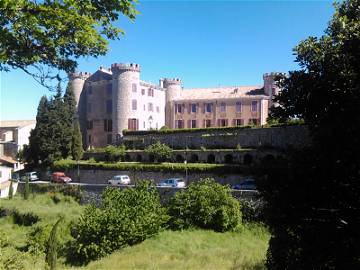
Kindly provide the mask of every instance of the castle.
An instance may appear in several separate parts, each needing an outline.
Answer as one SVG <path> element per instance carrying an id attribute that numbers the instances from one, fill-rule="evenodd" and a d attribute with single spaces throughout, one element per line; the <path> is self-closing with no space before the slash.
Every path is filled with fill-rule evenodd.
<path id="1" fill-rule="evenodd" d="M 101 67 L 93 74 L 86 72 L 77 72 L 69 75 L 69 83 L 74 91 L 78 107 L 78 115 L 83 136 L 83 142 L 86 147 L 100 147 L 119 142 L 121 139 L 123 130 L 140 130 L 159 129 L 164 126 L 171 128 L 194 128 L 236 126 L 252 124 L 259 125 L 266 124 L 269 108 L 272 104 L 272 98 L 279 90 L 274 81 L 275 76 L 279 73 L 267 73 L 263 75 L 263 85 L 207 88 L 183 89 L 180 79 L 160 79 L 157 85 L 140 80 L 140 65 L 115 63 L 109 69 Z"/>

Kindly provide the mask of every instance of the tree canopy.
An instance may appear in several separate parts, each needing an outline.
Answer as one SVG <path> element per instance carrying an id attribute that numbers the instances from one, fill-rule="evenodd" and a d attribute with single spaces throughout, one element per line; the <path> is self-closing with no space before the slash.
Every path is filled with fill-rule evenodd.
<path id="1" fill-rule="evenodd" d="M 60 77 L 58 73 L 54 75 L 53 69 L 68 72 L 73 72 L 77 66 L 77 58 L 85 56 L 91 56 L 95 57 L 106 54 L 108 47 L 108 39 L 117 39 L 125 32 L 114 24 L 121 16 L 134 20 L 137 14 L 135 7 L 137 0 L 64 0 L 60 1 L 54 0 L 39 1 L 33 0 L 6 0 L 0 2 L 0 70 L 20 69 L 33 76 L 41 83 L 45 84 L 46 80 Z"/>
<path id="2" fill-rule="evenodd" d="M 308 148 L 292 154 L 286 163 L 266 170 L 267 176 L 259 187 L 267 203 L 269 214 L 268 222 L 272 231 L 267 261 L 268 269 L 360 269 L 360 235 L 358 229 L 360 225 L 360 159 L 356 150 L 360 148 L 360 0 L 346 0 L 335 5 L 336 10 L 323 36 L 319 37 L 310 37 L 300 43 L 294 50 L 301 69 L 290 72 L 288 76 L 278 79 L 282 90 L 276 98 L 279 106 L 272 109 L 271 116 L 283 120 L 293 117 L 302 117 L 310 129 L 313 144 Z"/>

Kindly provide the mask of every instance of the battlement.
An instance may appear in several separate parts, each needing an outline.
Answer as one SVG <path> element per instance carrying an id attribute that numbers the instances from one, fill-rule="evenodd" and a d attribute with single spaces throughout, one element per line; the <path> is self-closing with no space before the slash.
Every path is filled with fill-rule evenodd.
<path id="1" fill-rule="evenodd" d="M 111 65 L 111 70 L 114 71 L 116 70 L 121 71 L 129 71 L 140 72 L 140 65 L 138 64 L 132 63 L 128 64 L 122 63 L 115 63 Z"/>
<path id="2" fill-rule="evenodd" d="M 81 79 L 85 80 L 91 76 L 93 74 L 89 72 L 72 72 L 74 73 L 69 73 L 68 76 L 70 80 L 73 80 L 78 78 Z"/>
<path id="3" fill-rule="evenodd" d="M 271 78 L 269 79 L 274 79 L 274 77 L 279 76 L 286 76 L 286 73 L 278 72 L 270 72 L 272 73 L 267 73 L 263 74 L 263 79 L 265 80 Z"/>
<path id="4" fill-rule="evenodd" d="M 163 80 L 164 86 L 173 85 L 181 85 L 181 80 L 178 78 L 164 78 Z"/>

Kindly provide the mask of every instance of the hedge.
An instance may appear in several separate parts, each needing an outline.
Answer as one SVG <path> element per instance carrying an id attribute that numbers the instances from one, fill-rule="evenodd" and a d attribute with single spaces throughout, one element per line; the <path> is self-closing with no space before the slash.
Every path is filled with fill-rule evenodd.
<path id="1" fill-rule="evenodd" d="M 218 164 L 190 163 L 186 164 L 182 163 L 129 163 L 125 162 L 111 163 L 102 162 L 80 161 L 79 164 L 79 168 L 87 170 L 108 170 L 131 171 L 151 171 L 174 172 L 186 172 L 186 168 L 189 173 L 192 172 L 203 172 L 225 174 L 237 173 L 241 173 L 248 172 L 250 168 L 247 166 L 242 165 L 226 164 Z M 76 161 L 70 160 L 61 160 L 55 162 L 53 166 L 53 170 L 58 170 L 62 171 L 77 168 L 77 164 Z"/>
<path id="2" fill-rule="evenodd" d="M 305 123 L 301 120 L 293 120 L 286 122 L 282 123 L 278 123 L 270 125 L 268 124 L 261 126 L 248 125 L 244 126 L 219 127 L 197 128 L 192 128 L 174 129 L 152 130 L 136 130 L 138 131 L 123 130 L 123 134 L 126 136 L 127 135 L 139 135 L 162 134 L 186 133 L 191 132 L 191 133 L 198 132 L 225 131 L 223 132 L 249 129 L 253 129 L 268 128 L 288 126 L 301 125 L 305 125 Z"/>

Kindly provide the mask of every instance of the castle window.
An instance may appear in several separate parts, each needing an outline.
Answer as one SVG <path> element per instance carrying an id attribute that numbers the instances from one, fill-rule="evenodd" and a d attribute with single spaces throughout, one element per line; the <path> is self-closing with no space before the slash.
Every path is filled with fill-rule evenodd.
<path id="1" fill-rule="evenodd" d="M 132 118 L 130 119 L 128 119 L 128 129 L 131 130 L 138 130 L 138 121 L 139 123 L 138 119 Z"/>
<path id="2" fill-rule="evenodd" d="M 256 112 L 257 111 L 258 103 L 257 101 L 252 101 L 251 104 L 251 110 L 252 112 Z"/>
<path id="3" fill-rule="evenodd" d="M 144 103 L 143 108 L 143 110 L 146 111 L 146 105 Z"/>
<path id="4" fill-rule="evenodd" d="M 144 95 L 145 95 L 145 89 L 141 89 L 141 94 Z"/>
<path id="5" fill-rule="evenodd" d="M 228 119 L 218 119 L 218 126 L 223 127 L 228 126 Z"/>
<path id="6" fill-rule="evenodd" d="M 152 103 L 148 103 L 148 111 L 153 112 L 153 104 Z"/>
<path id="7" fill-rule="evenodd" d="M 181 129 L 184 128 L 184 121 L 182 120 L 175 120 L 175 128 Z"/>
<path id="8" fill-rule="evenodd" d="M 222 102 L 220 105 L 220 112 L 226 112 L 226 103 Z"/>
<path id="9" fill-rule="evenodd" d="M 112 132 L 112 119 L 104 119 L 104 131 L 107 132 Z"/>
<path id="10" fill-rule="evenodd" d="M 107 134 L 107 144 L 111 144 L 112 142 L 112 134 Z"/>
<path id="11" fill-rule="evenodd" d="M 236 102 L 236 112 L 241 112 L 242 110 L 242 106 L 241 102 Z"/>
<path id="12" fill-rule="evenodd" d="M 145 120 L 143 123 L 143 127 L 145 130 L 146 125 Z"/>
<path id="13" fill-rule="evenodd" d="M 156 112 L 159 113 L 160 111 L 160 109 L 158 105 L 156 108 Z"/>
<path id="14" fill-rule="evenodd" d="M 197 126 L 197 121 L 195 120 L 189 120 L 189 128 L 196 128 Z"/>
<path id="15" fill-rule="evenodd" d="M 259 120 L 257 119 L 249 119 L 249 120 L 248 124 L 251 125 L 258 125 L 259 124 Z"/>
<path id="16" fill-rule="evenodd" d="M 89 130 L 93 129 L 93 121 L 91 120 L 90 122 L 88 119 L 87 124 L 87 129 Z"/>
<path id="17" fill-rule="evenodd" d="M 107 84 L 106 87 L 106 91 L 108 96 L 111 96 L 112 94 L 112 84 Z"/>
<path id="18" fill-rule="evenodd" d="M 176 104 L 175 107 L 176 113 L 182 113 L 182 104 Z"/>
<path id="19" fill-rule="evenodd" d="M 149 88 L 148 91 L 148 96 L 152 96 L 153 98 L 154 94 L 154 90 L 151 88 Z"/>
<path id="20" fill-rule="evenodd" d="M 213 109 L 213 104 L 211 103 L 206 103 L 205 106 L 205 112 L 207 113 L 211 113 Z"/>
<path id="21" fill-rule="evenodd" d="M 134 82 L 132 85 L 132 92 L 136 93 L 137 91 L 137 86 Z"/>
<path id="22" fill-rule="evenodd" d="M 112 113 L 112 100 L 107 100 L 106 103 L 106 113 Z"/>
<path id="23" fill-rule="evenodd" d="M 208 119 L 203 121 L 206 121 L 204 123 L 204 127 L 209 128 L 207 127 L 211 127 L 211 121 L 212 120 Z"/>
<path id="24" fill-rule="evenodd" d="M 132 102 L 132 110 L 137 110 L 137 100 L 133 99 Z"/>
<path id="25" fill-rule="evenodd" d="M 242 119 L 234 119 L 234 126 L 240 126 L 244 125 L 244 120 Z"/>
<path id="26" fill-rule="evenodd" d="M 191 104 L 191 111 L 192 113 L 196 113 L 197 111 L 197 105 L 195 104 Z"/>

